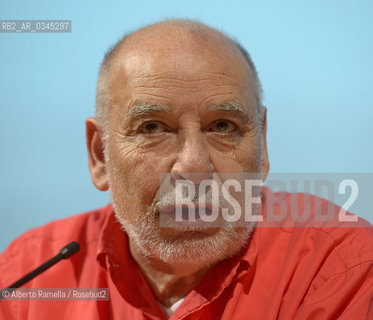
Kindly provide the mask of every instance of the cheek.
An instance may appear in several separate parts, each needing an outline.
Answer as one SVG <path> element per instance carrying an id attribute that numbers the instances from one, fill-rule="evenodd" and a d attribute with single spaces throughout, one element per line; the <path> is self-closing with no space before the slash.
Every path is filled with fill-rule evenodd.
<path id="1" fill-rule="evenodd" d="M 164 157 L 155 154 L 139 152 L 132 148 L 121 146 L 118 144 L 110 149 L 108 166 L 110 185 L 114 204 L 119 214 L 124 215 L 132 220 L 139 215 L 145 213 L 152 203 L 155 195 L 159 188 L 160 173 L 167 171 L 167 166 Z"/>
<path id="2" fill-rule="evenodd" d="M 236 148 L 229 150 L 231 151 L 220 152 L 215 149 L 211 149 L 211 160 L 214 165 L 215 171 L 220 172 L 234 173 L 245 172 L 255 172 L 258 170 L 260 163 L 260 159 L 258 151 L 259 151 L 257 142 L 254 137 L 241 142 Z"/>

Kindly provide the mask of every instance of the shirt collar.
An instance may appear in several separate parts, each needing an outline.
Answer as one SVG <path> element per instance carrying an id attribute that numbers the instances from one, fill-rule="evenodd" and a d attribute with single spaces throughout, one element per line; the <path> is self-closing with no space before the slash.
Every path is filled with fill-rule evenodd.
<path id="1" fill-rule="evenodd" d="M 112 204 L 109 204 L 108 206 L 104 208 L 102 214 L 106 215 L 105 216 L 104 220 L 103 225 L 100 231 L 97 250 L 96 258 L 102 267 L 106 268 L 106 257 L 108 254 L 110 250 L 110 236 L 112 229 L 113 231 L 115 217 L 114 216 L 114 212 L 112 206 Z"/>

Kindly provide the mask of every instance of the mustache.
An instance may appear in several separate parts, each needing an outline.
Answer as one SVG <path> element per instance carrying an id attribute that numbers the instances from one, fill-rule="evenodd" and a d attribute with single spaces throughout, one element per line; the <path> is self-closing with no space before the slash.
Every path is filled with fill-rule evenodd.
<path id="1" fill-rule="evenodd" d="M 211 188 L 207 188 L 205 192 L 201 194 L 197 192 L 193 195 L 193 197 L 189 195 L 186 189 L 182 189 L 182 191 L 175 189 L 170 190 L 169 192 L 160 194 L 157 199 L 154 203 L 155 207 L 160 211 L 161 211 L 170 206 L 175 206 L 175 207 L 184 205 L 188 203 L 192 203 L 196 206 L 209 206 L 213 205 L 221 207 L 227 204 L 227 201 L 222 197 L 220 195 L 216 196 L 213 195 Z"/>

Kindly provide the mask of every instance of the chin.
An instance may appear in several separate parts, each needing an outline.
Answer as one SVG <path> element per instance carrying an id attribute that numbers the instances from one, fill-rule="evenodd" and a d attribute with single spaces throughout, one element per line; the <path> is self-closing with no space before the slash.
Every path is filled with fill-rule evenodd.
<path id="1" fill-rule="evenodd" d="M 173 266 L 180 265 L 193 265 L 193 267 L 198 269 L 211 266 L 222 260 L 232 257 L 240 251 L 248 242 L 255 226 L 244 228 L 198 228 L 160 228 L 158 223 L 143 222 L 135 225 L 130 223 L 119 218 L 119 220 L 138 250 L 144 257 L 160 260 L 165 263 Z"/>

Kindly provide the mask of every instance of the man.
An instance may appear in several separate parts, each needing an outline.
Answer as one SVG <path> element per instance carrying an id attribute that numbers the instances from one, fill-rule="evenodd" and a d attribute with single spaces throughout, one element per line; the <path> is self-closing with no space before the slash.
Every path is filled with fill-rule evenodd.
<path id="1" fill-rule="evenodd" d="M 53 223 L 25 234 L 11 244 L 1 257 L 1 286 L 5 287 L 53 255 L 67 242 L 76 240 L 81 244 L 82 250 L 69 260 L 60 263 L 24 286 L 30 288 L 109 288 L 109 301 L 1 301 L 0 314 L 6 319 L 45 319 L 50 318 L 97 319 L 239 319 L 366 319 L 372 316 L 373 304 L 373 231 L 362 222 L 355 228 L 324 227 L 313 223 L 301 228 L 287 225 L 274 228 L 255 227 L 255 218 L 241 225 L 221 220 L 216 224 L 201 223 L 204 212 L 210 218 L 215 212 L 222 213 L 227 198 L 213 196 L 212 185 L 205 193 L 194 195 L 191 200 L 197 209 L 197 221 L 188 221 L 183 201 L 186 191 L 177 187 L 180 180 L 200 187 L 206 180 L 224 184 L 224 173 L 239 177 L 249 172 L 264 180 L 269 170 L 266 142 L 266 110 L 261 104 L 260 84 L 253 64 L 247 54 L 239 45 L 223 34 L 202 24 L 188 21 L 164 21 L 139 30 L 124 38 L 106 55 L 101 67 L 97 88 L 97 118 L 87 118 L 86 126 L 89 166 L 93 182 L 99 190 L 111 190 L 113 206 Z M 265 216 L 272 193 L 264 187 L 261 197 L 261 207 L 252 213 Z M 290 204 L 290 196 L 284 195 L 281 204 Z M 179 212 L 182 219 L 171 227 Z M 253 200 L 255 195 L 247 195 L 244 200 Z M 322 202 L 321 210 L 329 206 Z"/>

